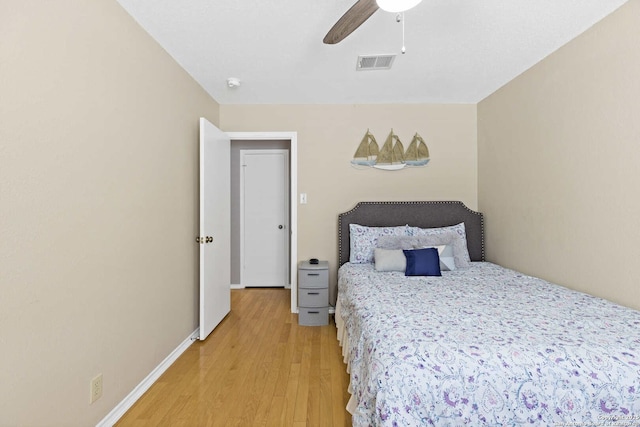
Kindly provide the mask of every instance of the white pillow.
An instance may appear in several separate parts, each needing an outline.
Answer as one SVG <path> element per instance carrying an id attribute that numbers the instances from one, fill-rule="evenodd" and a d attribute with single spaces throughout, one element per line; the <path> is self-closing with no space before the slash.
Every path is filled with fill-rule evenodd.
<path id="1" fill-rule="evenodd" d="M 395 250 L 391 250 L 376 248 L 374 252 L 375 270 L 383 272 L 394 271 L 405 272 L 406 268 L 406 257 L 401 249 Z"/>
<path id="2" fill-rule="evenodd" d="M 434 247 L 432 248 L 437 248 L 440 262 L 440 267 L 441 271 L 453 271 L 456 269 L 455 260 L 453 253 L 453 247 L 450 245 L 438 245 L 436 246 L 427 246 L 424 248 Z"/>

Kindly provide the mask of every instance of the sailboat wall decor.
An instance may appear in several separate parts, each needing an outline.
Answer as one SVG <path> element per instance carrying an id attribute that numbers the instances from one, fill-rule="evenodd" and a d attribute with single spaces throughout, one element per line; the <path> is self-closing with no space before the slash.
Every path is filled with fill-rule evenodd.
<path id="1" fill-rule="evenodd" d="M 404 157 L 405 164 L 412 166 L 423 166 L 427 164 L 430 160 L 429 155 L 429 151 L 427 146 L 422 137 L 417 133 L 416 133 L 413 138 L 405 153 L 405 159 Z"/>
<path id="2" fill-rule="evenodd" d="M 375 168 L 387 170 L 398 170 L 403 168 L 407 165 L 404 162 L 404 151 L 403 146 L 397 135 L 396 136 L 392 129 L 380 151 L 376 163 L 372 165 Z"/>
<path id="3" fill-rule="evenodd" d="M 429 161 L 429 151 L 427 146 L 422 137 L 416 133 L 413 138 L 406 151 L 398 136 L 394 133 L 392 129 L 380 150 L 374 136 L 373 136 L 368 129 L 357 149 L 351 164 L 358 166 L 366 166 L 386 170 L 399 170 L 408 166 L 410 167 L 425 166 Z"/>
<path id="4" fill-rule="evenodd" d="M 377 143 L 374 136 L 367 130 L 353 158 L 352 163 L 356 165 L 373 166 L 376 162 L 379 151 Z"/>

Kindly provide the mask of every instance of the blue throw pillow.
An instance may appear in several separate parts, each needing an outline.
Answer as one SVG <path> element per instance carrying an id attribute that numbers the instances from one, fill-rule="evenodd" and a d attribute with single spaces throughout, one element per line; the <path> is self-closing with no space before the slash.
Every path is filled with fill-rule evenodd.
<path id="1" fill-rule="evenodd" d="M 405 276 L 441 276 L 440 262 L 437 248 L 424 248 L 426 249 L 407 250 L 403 250 L 406 258 L 406 265 Z"/>

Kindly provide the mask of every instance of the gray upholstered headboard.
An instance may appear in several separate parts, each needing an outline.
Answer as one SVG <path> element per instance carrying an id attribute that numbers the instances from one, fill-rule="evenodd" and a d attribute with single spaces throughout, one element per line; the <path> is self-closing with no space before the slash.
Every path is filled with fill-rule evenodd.
<path id="1" fill-rule="evenodd" d="M 469 253 L 472 261 L 485 261 L 484 246 L 483 215 L 467 208 L 461 201 L 424 201 L 422 202 L 360 202 L 353 209 L 338 216 L 338 248 L 339 266 L 349 261 L 350 242 L 349 235 L 349 224 L 353 223 L 366 226 L 395 226 L 407 224 L 423 228 L 431 228 L 455 225 L 464 221 Z"/>

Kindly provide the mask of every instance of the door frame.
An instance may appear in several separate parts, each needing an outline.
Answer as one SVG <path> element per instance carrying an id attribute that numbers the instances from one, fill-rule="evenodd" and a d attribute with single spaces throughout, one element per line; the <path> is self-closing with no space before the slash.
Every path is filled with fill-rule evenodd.
<path id="1" fill-rule="evenodd" d="M 290 178 L 289 149 L 240 149 L 240 168 L 241 172 L 240 179 L 240 214 L 241 218 L 240 225 L 240 283 L 244 285 L 244 247 L 245 230 L 244 223 L 244 213 L 245 205 L 244 201 L 245 189 L 245 178 L 243 166 L 244 155 L 261 154 L 269 154 L 280 153 L 284 155 L 285 161 L 285 194 L 284 201 L 286 230 L 289 235 L 286 240 L 285 247 L 285 253 L 289 253 L 291 237 L 290 228 L 290 206 L 291 201 L 289 196 L 290 190 L 289 182 Z M 289 279 L 289 283 L 285 283 L 285 288 L 291 288 L 291 284 Z M 291 269 L 286 274 L 290 276 Z M 288 262 L 291 262 L 290 257 Z"/>
<path id="2" fill-rule="evenodd" d="M 298 242 L 297 209 L 297 182 L 298 178 L 297 161 L 297 132 L 226 132 L 231 140 L 247 140 L 258 141 L 281 140 L 286 140 L 290 141 L 290 147 L 289 158 L 290 164 L 289 171 L 290 193 L 290 199 L 289 203 L 290 213 L 289 223 L 291 236 L 290 243 L 290 267 L 291 289 L 291 313 L 298 313 L 297 295 L 298 291 L 297 280 L 297 246 Z"/>

